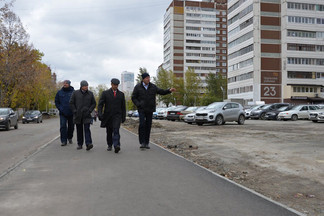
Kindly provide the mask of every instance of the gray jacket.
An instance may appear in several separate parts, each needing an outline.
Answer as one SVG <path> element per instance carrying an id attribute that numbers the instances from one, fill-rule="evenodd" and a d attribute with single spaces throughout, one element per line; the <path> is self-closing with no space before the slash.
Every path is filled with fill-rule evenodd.
<path id="1" fill-rule="evenodd" d="M 93 93 L 90 91 L 82 92 L 81 89 L 80 90 L 74 91 L 71 97 L 70 102 L 70 106 L 73 113 L 73 119 L 75 124 L 87 124 L 91 123 L 91 113 L 94 109 L 96 106 L 96 102 Z"/>

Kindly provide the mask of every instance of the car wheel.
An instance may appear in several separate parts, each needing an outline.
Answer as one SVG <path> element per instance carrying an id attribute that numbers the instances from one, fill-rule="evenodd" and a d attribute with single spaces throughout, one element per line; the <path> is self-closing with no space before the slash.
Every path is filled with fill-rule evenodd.
<path id="1" fill-rule="evenodd" d="M 14 129 L 18 129 L 18 120 L 16 124 L 14 127 Z"/>
<path id="2" fill-rule="evenodd" d="M 219 116 L 216 116 L 215 120 L 215 124 L 218 125 L 222 125 L 224 121 L 222 116 L 221 115 L 217 115 Z"/>
<path id="3" fill-rule="evenodd" d="M 24 120 L 22 123 L 25 124 Z"/>
<path id="4" fill-rule="evenodd" d="M 188 122 L 188 124 L 192 124 L 192 122 Z"/>
<path id="5" fill-rule="evenodd" d="M 317 120 L 311 120 L 316 123 L 319 121 Z"/>
<path id="6" fill-rule="evenodd" d="M 298 116 L 295 114 L 291 116 L 291 120 L 294 121 L 298 120 Z"/>
<path id="7" fill-rule="evenodd" d="M 9 122 L 11 121 L 8 121 L 5 129 L 8 131 L 9 131 L 11 123 Z"/>
<path id="8" fill-rule="evenodd" d="M 39 120 L 37 119 L 36 123 L 39 123 Z"/>
<path id="9" fill-rule="evenodd" d="M 262 120 L 265 120 L 265 113 L 262 113 L 260 116 L 261 121 Z"/>
<path id="10" fill-rule="evenodd" d="M 243 125 L 245 121 L 245 117 L 242 115 L 240 115 L 238 119 L 238 123 L 239 125 Z"/>
<path id="11" fill-rule="evenodd" d="M 204 124 L 202 123 L 197 123 L 198 126 L 202 126 Z"/>

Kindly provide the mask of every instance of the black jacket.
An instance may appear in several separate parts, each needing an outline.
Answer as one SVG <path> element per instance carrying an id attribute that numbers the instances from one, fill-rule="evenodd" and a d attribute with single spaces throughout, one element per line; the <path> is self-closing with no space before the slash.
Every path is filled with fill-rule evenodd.
<path id="1" fill-rule="evenodd" d="M 119 128 L 121 123 L 125 121 L 126 117 L 126 113 L 125 98 L 124 93 L 118 90 L 117 89 L 116 96 L 115 98 L 114 95 L 112 88 L 108 89 L 110 90 L 103 91 L 98 104 L 98 116 L 101 121 L 101 127 L 107 127 L 109 126 L 115 128 Z"/>
<path id="2" fill-rule="evenodd" d="M 87 124 L 91 123 L 92 117 L 91 118 L 91 113 L 94 109 L 96 106 L 96 102 L 93 93 L 90 91 L 82 92 L 81 89 L 80 90 L 74 91 L 71 97 L 70 102 L 70 106 L 73 113 L 73 119 L 75 124 Z"/>
<path id="3" fill-rule="evenodd" d="M 132 100 L 133 102 L 136 106 L 139 112 L 141 111 L 150 112 L 154 112 L 156 108 L 156 94 L 165 95 L 171 93 L 169 89 L 165 90 L 159 88 L 155 85 L 153 83 L 149 83 L 149 85 L 147 91 L 143 85 L 143 81 L 135 86 L 132 95 Z"/>

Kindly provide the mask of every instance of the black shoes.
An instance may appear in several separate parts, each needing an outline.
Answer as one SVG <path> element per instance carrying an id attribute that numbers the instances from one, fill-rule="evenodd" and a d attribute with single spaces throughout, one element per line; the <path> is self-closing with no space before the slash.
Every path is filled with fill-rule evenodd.
<path id="1" fill-rule="evenodd" d="M 68 143 L 64 142 L 60 145 L 62 146 L 66 146 L 67 144 Z"/>
<path id="2" fill-rule="evenodd" d="M 93 148 L 93 144 L 88 144 L 86 150 L 88 151 Z"/>
<path id="3" fill-rule="evenodd" d="M 83 149 L 82 148 L 82 146 L 78 145 L 77 150 Z"/>
<path id="4" fill-rule="evenodd" d="M 72 139 L 68 139 L 69 144 L 73 144 L 73 143 Z"/>
<path id="5" fill-rule="evenodd" d="M 148 149 L 150 149 L 149 144 L 141 144 L 140 147 L 141 150 Z"/>
<path id="6" fill-rule="evenodd" d="M 118 153 L 120 151 L 120 147 L 118 146 L 116 146 L 115 149 L 115 151 L 113 152 Z"/>
<path id="7" fill-rule="evenodd" d="M 112 151 L 112 147 L 109 147 L 108 145 L 107 151 Z"/>

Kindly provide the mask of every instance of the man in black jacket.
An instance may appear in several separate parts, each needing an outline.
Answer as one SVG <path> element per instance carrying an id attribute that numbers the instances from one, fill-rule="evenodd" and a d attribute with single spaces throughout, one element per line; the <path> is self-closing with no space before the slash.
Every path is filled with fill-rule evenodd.
<path id="1" fill-rule="evenodd" d="M 76 91 L 74 91 L 71 97 L 70 102 L 70 106 L 73 113 L 73 119 L 77 129 L 77 143 L 78 145 L 77 150 L 82 149 L 82 148 L 84 141 L 84 137 L 85 139 L 86 149 L 87 151 L 93 148 L 92 140 L 91 136 L 90 127 L 91 119 L 92 121 L 91 113 L 94 109 L 96 105 L 96 102 L 94 96 L 92 92 L 88 90 L 88 82 L 84 80 L 80 82 L 80 89 Z"/>
<path id="2" fill-rule="evenodd" d="M 142 73 L 142 82 L 135 86 L 132 95 L 132 101 L 137 107 L 139 114 L 139 118 L 140 122 L 139 127 L 139 140 L 141 149 L 150 149 L 149 144 L 150 134 L 152 122 L 152 115 L 156 108 L 156 94 L 165 95 L 175 91 L 176 89 L 172 88 L 165 90 L 158 88 L 157 86 L 150 82 L 150 75 L 147 73 Z"/>
<path id="3" fill-rule="evenodd" d="M 63 83 L 63 87 L 57 93 L 55 97 L 55 104 L 58 110 L 59 110 L 60 122 L 60 132 L 61 146 L 66 146 L 67 144 L 67 140 L 72 145 L 73 131 L 74 133 L 73 115 L 72 111 L 69 105 L 69 103 L 71 96 L 74 91 L 74 88 L 69 84 L 71 84 L 70 80 L 65 80 Z"/>
<path id="4" fill-rule="evenodd" d="M 114 146 L 115 153 L 118 153 L 120 150 L 120 136 L 119 132 L 120 124 L 124 122 L 126 118 L 126 113 L 125 98 L 124 93 L 118 90 L 118 86 L 120 82 L 119 80 L 115 78 L 111 80 L 111 88 L 103 92 L 100 98 L 98 106 L 98 116 L 101 123 L 101 127 L 106 127 L 106 138 L 108 147 L 107 150 L 110 151 L 112 150 L 112 146 Z"/>

